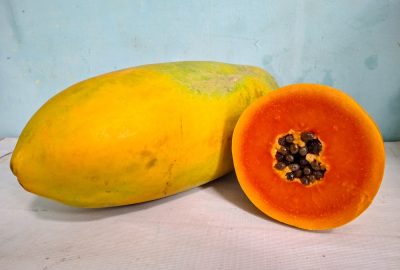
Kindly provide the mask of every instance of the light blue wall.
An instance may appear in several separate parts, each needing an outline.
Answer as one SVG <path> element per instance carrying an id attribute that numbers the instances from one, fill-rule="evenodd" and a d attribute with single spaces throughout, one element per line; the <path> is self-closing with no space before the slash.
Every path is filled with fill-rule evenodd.
<path id="1" fill-rule="evenodd" d="M 376 120 L 386 140 L 400 139 L 400 1 L 376 0 L 303 1 L 227 0 L 212 1 L 166 0 L 153 1 L 45 0 L 10 1 L 0 0 L 0 136 L 18 135 L 30 116 L 49 98 L 57 92 L 78 81 L 102 73 L 131 66 L 149 63 L 182 60 L 210 60 L 257 65 L 270 71 L 282 85 L 298 82 L 317 82 L 343 89 L 355 98 Z"/>

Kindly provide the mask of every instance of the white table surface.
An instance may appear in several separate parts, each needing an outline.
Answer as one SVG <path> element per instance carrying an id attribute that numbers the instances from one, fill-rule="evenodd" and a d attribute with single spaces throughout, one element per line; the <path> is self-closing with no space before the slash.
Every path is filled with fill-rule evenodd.
<path id="1" fill-rule="evenodd" d="M 292 228 L 269 219 L 252 205 L 241 190 L 234 175 L 232 174 L 195 189 L 157 201 L 122 207 L 103 209 L 82 209 L 69 207 L 31 194 L 22 189 L 9 169 L 10 154 L 17 139 L 4 138 L 0 143 L 0 269 L 38 269 L 42 270 L 59 269 L 191 269 L 363 269 L 400 269 L 400 142 L 385 143 L 387 160 L 385 175 L 381 188 L 372 205 L 356 220 L 342 227 L 327 232 L 311 232 Z"/>

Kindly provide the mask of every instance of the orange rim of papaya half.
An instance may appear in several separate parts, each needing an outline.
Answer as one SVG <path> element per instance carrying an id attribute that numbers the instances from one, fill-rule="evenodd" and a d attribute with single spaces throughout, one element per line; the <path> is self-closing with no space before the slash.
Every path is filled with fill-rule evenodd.
<path id="1" fill-rule="evenodd" d="M 371 203 L 379 188 L 383 177 L 385 157 L 382 137 L 376 125 L 367 113 L 350 96 L 339 90 L 326 86 L 314 84 L 294 84 L 279 89 L 261 98 L 248 107 L 241 116 L 234 130 L 232 147 L 235 170 L 240 186 L 254 205 L 270 217 L 284 223 L 304 229 L 313 230 L 331 229 L 347 223 L 359 216 Z M 323 178 L 305 186 L 301 181 L 290 181 L 285 178 L 285 174 L 274 167 L 277 161 L 274 155 L 279 147 L 278 139 L 286 134 L 299 134 L 303 132 L 311 132 L 319 138 L 322 144 L 322 150 L 318 157 L 326 170 Z"/>

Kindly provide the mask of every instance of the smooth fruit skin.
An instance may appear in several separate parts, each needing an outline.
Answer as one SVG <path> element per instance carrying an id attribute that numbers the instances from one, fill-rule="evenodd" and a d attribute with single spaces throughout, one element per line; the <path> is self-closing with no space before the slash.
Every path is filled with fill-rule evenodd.
<path id="1" fill-rule="evenodd" d="M 225 174 L 233 169 L 231 153 L 231 136 L 238 117 L 250 103 L 277 87 L 273 78 L 265 71 L 256 67 L 212 62 L 174 62 L 135 67 L 106 74 L 83 81 L 70 87 L 53 97 L 38 110 L 30 120 L 20 136 L 11 160 L 11 169 L 25 189 L 36 194 L 70 205 L 82 207 L 105 207 L 131 204 L 152 200 L 174 194 L 208 182 Z"/>
<path id="2" fill-rule="evenodd" d="M 342 91 L 327 86 L 315 84 L 294 84 L 280 88 L 254 102 L 242 114 L 235 128 L 232 141 L 232 148 L 235 171 L 241 187 L 253 204 L 268 216 L 285 224 L 308 230 L 325 230 L 341 226 L 353 220 L 368 208 L 378 191 L 384 174 L 385 160 L 384 146 L 381 134 L 375 123 L 359 104 Z M 283 180 L 273 167 L 276 161 L 270 152 L 278 135 L 286 134 L 289 130 L 314 132 L 325 143 L 322 154 L 327 170 L 323 180 L 314 185 L 304 186 L 299 182 Z"/>

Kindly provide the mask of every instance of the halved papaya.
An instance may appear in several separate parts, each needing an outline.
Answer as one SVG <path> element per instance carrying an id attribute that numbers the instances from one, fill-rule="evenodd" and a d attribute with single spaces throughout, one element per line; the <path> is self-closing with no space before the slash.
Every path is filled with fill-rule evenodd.
<path id="1" fill-rule="evenodd" d="M 314 84 L 294 84 L 277 90 L 261 98 L 248 107 L 241 116 L 234 130 L 232 147 L 235 170 L 241 187 L 255 206 L 272 218 L 284 223 L 304 229 L 313 230 L 331 229 L 347 223 L 359 216 L 371 203 L 379 188 L 383 177 L 385 160 L 383 140 L 377 126 L 366 112 L 351 97 L 339 90 L 326 86 Z"/>

